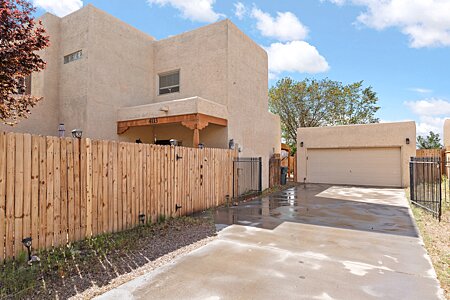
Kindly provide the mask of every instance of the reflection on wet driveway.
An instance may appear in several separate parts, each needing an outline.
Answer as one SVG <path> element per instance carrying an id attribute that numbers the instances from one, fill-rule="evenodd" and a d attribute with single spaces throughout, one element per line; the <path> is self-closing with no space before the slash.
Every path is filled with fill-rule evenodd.
<path id="1" fill-rule="evenodd" d="M 379 232 L 416 237 L 417 233 L 413 223 L 408 213 L 408 204 L 402 193 L 398 189 L 380 188 L 342 187 L 318 184 L 314 185 L 309 184 L 296 186 L 274 194 L 234 206 L 216 209 L 214 216 L 218 229 L 234 224 L 269 229 L 273 229 L 285 222 L 291 222 L 358 230 Z"/>

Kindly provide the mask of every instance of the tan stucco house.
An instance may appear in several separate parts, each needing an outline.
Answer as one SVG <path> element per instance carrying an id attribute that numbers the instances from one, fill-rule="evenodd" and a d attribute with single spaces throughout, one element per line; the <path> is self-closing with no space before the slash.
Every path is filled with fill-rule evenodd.
<path id="1" fill-rule="evenodd" d="M 227 19 L 201 28 L 164 39 L 159 41 L 91 5 L 87 6 L 62 18 L 46 13 L 41 19 L 51 39 L 51 46 L 43 52 L 42 56 L 47 63 L 46 70 L 32 76 L 31 91 L 33 95 L 43 96 L 44 100 L 32 111 L 32 115 L 12 129 L 3 125 L 2 129 L 46 135 L 58 135 L 58 124 L 63 123 L 68 134 L 73 128 L 82 128 L 84 137 L 135 142 L 138 138 L 145 143 L 153 143 L 157 140 L 177 139 L 184 146 L 196 146 L 201 143 L 208 147 L 228 148 L 230 140 L 239 145 L 241 156 L 263 157 L 263 189 L 268 183 L 268 159 L 274 153 L 280 153 L 280 124 L 279 117 L 268 112 L 268 61 L 266 52 Z"/>

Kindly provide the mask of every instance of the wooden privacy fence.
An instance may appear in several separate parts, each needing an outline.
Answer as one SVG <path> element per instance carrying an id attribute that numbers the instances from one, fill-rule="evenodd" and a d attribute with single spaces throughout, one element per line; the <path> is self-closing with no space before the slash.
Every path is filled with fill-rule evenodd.
<path id="1" fill-rule="evenodd" d="M 426 158 L 424 157 L 431 158 L 440 158 L 441 164 L 441 170 L 442 174 L 446 174 L 446 168 L 445 164 L 446 158 L 446 151 L 443 149 L 417 149 L 416 152 L 416 157 L 421 158 Z"/>
<path id="2" fill-rule="evenodd" d="M 275 154 L 270 158 L 269 163 L 269 188 L 275 187 L 280 185 L 281 175 L 280 166 L 281 168 L 281 159 L 280 154 Z"/>
<path id="3" fill-rule="evenodd" d="M 161 218 L 185 215 L 224 203 L 226 196 L 232 194 L 232 183 L 234 151 L 221 149 L 202 149 L 83 139 L 48 137 L 14 133 L 0 133 L 0 260 L 11 258 L 24 249 L 21 240 L 26 237 L 33 237 L 33 248 L 47 249 L 100 234 L 119 231 L 131 228 L 139 224 L 140 219 L 145 222 L 154 222 Z"/>

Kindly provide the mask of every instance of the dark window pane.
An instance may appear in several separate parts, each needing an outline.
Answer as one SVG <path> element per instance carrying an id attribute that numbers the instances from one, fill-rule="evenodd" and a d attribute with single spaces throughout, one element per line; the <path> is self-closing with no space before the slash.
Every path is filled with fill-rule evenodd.
<path id="1" fill-rule="evenodd" d="M 159 76 L 159 94 L 166 94 L 175 92 L 179 92 L 180 76 L 179 70 L 175 72 Z"/>
<path id="2" fill-rule="evenodd" d="M 64 56 L 64 64 L 70 63 L 71 62 L 82 58 L 82 50 L 79 50 L 79 51 L 72 53 L 68 55 Z"/>

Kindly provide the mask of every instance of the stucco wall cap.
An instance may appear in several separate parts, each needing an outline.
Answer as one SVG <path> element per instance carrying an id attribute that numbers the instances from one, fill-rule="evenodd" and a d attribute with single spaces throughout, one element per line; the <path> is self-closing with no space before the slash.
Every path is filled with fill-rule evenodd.
<path id="1" fill-rule="evenodd" d="M 186 114 L 200 113 L 225 119 L 228 119 L 228 112 L 225 106 L 200 97 L 191 97 L 162 102 L 136 106 L 119 108 L 118 111 L 118 121 L 134 120 L 139 119 L 167 116 L 172 116 Z"/>
<path id="2" fill-rule="evenodd" d="M 305 131 L 309 131 L 329 129 L 343 129 L 348 130 L 352 128 L 367 128 L 380 127 L 378 128 L 397 126 L 401 127 L 404 126 L 411 126 L 415 128 L 417 126 L 416 125 L 415 121 L 404 121 L 402 122 L 392 122 L 380 123 L 360 124 L 338 125 L 333 126 L 311 127 L 301 127 L 297 129 L 298 132 Z"/>

